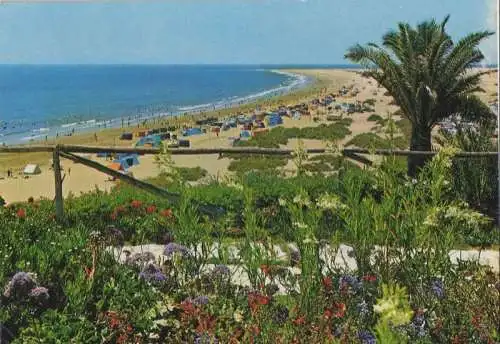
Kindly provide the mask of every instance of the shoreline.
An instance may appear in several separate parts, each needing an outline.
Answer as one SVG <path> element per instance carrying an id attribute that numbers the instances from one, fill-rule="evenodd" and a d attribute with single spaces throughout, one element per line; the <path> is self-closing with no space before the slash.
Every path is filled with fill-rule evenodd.
<path id="1" fill-rule="evenodd" d="M 133 128 L 137 125 L 146 122 L 163 120 L 172 117 L 199 115 L 209 112 L 219 111 L 225 109 L 237 109 L 242 106 L 263 100 L 283 96 L 308 87 L 310 84 L 314 84 L 315 80 L 303 74 L 293 73 L 278 69 L 264 69 L 259 71 L 283 75 L 285 78 L 280 85 L 271 88 L 240 96 L 235 96 L 224 99 L 216 100 L 206 104 L 183 105 L 175 106 L 175 110 L 169 111 L 163 110 L 159 108 L 155 109 L 151 106 L 145 106 L 143 112 L 136 115 L 102 118 L 89 118 L 69 123 L 59 124 L 53 126 L 46 124 L 47 122 L 40 121 L 39 128 L 33 129 L 27 129 L 19 132 L 15 132 L 0 136 L 0 145 L 9 146 L 39 144 L 51 139 L 62 137 L 67 137 L 84 134 L 91 132 L 99 133 L 107 129 L 122 129 Z"/>
<path id="2" fill-rule="evenodd" d="M 321 89 L 327 88 L 330 84 L 331 80 L 318 76 L 313 76 L 306 70 L 279 70 L 282 72 L 292 73 L 309 79 L 309 82 L 303 87 L 291 90 L 287 93 L 264 98 L 258 98 L 243 104 L 235 104 L 230 107 L 203 112 L 194 112 L 186 114 L 182 113 L 175 116 L 160 116 L 145 123 L 141 122 L 133 125 L 121 127 L 103 128 L 82 132 L 78 132 L 71 136 L 62 136 L 49 138 L 46 140 L 33 140 L 29 142 L 8 146 L 20 146 L 27 147 L 36 145 L 74 144 L 104 146 L 130 146 L 132 142 L 119 140 L 119 136 L 124 132 L 134 132 L 163 127 L 168 126 L 178 126 L 194 124 L 195 120 L 211 117 L 222 118 L 232 114 L 243 113 L 254 111 L 256 107 L 260 106 L 264 109 L 270 108 L 278 104 L 303 102 L 311 98 L 319 93 Z M 0 155 L 0 165 L 2 168 L 0 171 L 0 176 L 6 172 L 8 168 L 16 170 L 23 168 L 26 164 L 31 163 L 37 164 L 41 166 L 48 166 L 50 157 L 48 153 L 28 153 L 22 154 L 4 153 Z M 96 142 L 94 134 L 97 134 L 98 139 Z"/>

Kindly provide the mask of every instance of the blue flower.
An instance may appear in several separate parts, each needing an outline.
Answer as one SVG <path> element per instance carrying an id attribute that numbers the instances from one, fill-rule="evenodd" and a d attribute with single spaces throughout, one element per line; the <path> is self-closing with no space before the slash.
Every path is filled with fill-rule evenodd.
<path id="1" fill-rule="evenodd" d="M 164 255 L 171 257 L 175 255 L 176 254 L 186 257 L 189 255 L 189 250 L 185 246 L 175 243 L 171 242 L 166 245 L 164 251 Z"/>
<path id="2" fill-rule="evenodd" d="M 374 344 L 376 343 L 376 339 L 374 335 L 370 332 L 366 330 L 360 330 L 358 333 L 358 337 L 362 344 Z"/>
<path id="3" fill-rule="evenodd" d="M 220 265 L 216 265 L 212 271 L 212 274 L 215 276 L 229 276 L 230 274 L 230 269 L 226 265 L 218 264 Z"/>
<path id="4" fill-rule="evenodd" d="M 423 314 L 417 314 L 413 319 L 410 325 L 411 327 L 419 337 L 424 337 L 426 334 L 426 329 L 425 331 L 426 323 L 425 318 Z"/>
<path id="5" fill-rule="evenodd" d="M 143 279 L 148 282 L 153 283 L 157 283 L 162 282 L 167 280 L 167 277 L 162 273 L 160 269 L 153 264 L 148 264 L 139 275 L 139 278 Z"/>
<path id="6" fill-rule="evenodd" d="M 445 295 L 443 282 L 440 280 L 436 280 L 438 279 L 434 280 L 433 280 L 431 284 L 431 289 L 435 296 L 440 299 L 444 298 Z"/>
<path id="7" fill-rule="evenodd" d="M 354 291 L 358 291 L 362 286 L 362 284 L 358 277 L 350 275 L 345 275 L 340 278 L 339 283 L 339 288 L 342 289 L 347 287 L 351 287 Z"/>
<path id="8" fill-rule="evenodd" d="M 209 302 L 209 298 L 206 296 L 199 296 L 193 299 L 193 303 L 199 306 L 208 304 Z"/>
<path id="9" fill-rule="evenodd" d="M 370 311 L 368 307 L 368 304 L 364 300 L 359 303 L 358 303 L 356 307 L 358 311 L 361 316 L 365 316 L 369 314 Z"/>

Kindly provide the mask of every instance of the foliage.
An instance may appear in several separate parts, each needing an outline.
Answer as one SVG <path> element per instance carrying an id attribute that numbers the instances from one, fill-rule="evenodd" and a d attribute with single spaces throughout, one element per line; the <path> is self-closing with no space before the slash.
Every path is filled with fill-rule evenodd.
<path id="1" fill-rule="evenodd" d="M 487 72 L 471 72 L 470 68 L 479 64 L 485 58 L 477 46 L 494 33 L 485 31 L 471 33 L 455 43 L 446 31 L 447 16 L 440 24 L 434 20 L 422 22 L 414 28 L 407 23 L 400 23 L 397 30 L 390 31 L 383 36 L 382 46 L 373 43 L 363 46 L 358 44 L 350 48 L 345 57 L 370 69 L 367 73 L 386 89 L 400 108 L 403 115 L 411 122 L 412 130 L 410 149 L 420 151 L 431 151 L 431 131 L 437 122 L 454 115 L 460 114 L 464 117 L 471 118 L 473 113 L 477 116 L 476 120 L 493 117 L 493 113 L 479 99 L 474 93 L 481 90 L 479 86 L 480 78 Z M 408 172 L 413 177 L 427 159 L 417 156 L 408 158 Z"/>
<path id="2" fill-rule="evenodd" d="M 191 342 L 248 343 L 326 343 L 339 342 L 360 343 L 387 342 L 432 343 L 467 342 L 485 343 L 499 341 L 499 322 L 498 277 L 487 268 L 474 262 L 451 262 L 449 255 L 451 248 L 481 238 L 495 244 L 491 220 L 456 198 L 453 183 L 455 149 L 445 147 L 424 169 L 418 179 L 411 180 L 401 173 L 397 159 L 389 158 L 372 170 L 348 167 L 337 153 L 309 157 L 310 161 L 324 161 L 340 167 L 335 175 L 320 178 L 303 173 L 287 178 L 268 172 L 251 172 L 229 181 L 216 181 L 194 186 L 173 180 L 165 186 L 182 194 L 180 202 L 175 204 L 121 185 L 109 193 L 96 191 L 66 201 L 66 222 L 58 225 L 53 218 L 54 205 L 47 201 L 0 208 L 0 229 L 0 252 L 0 282 L 9 292 L 2 296 L 1 323 L 14 337 L 14 343 L 60 342 L 65 343 L 178 343 Z M 148 251 L 152 247 L 144 245 L 119 264 L 116 260 L 129 242 L 144 244 L 154 242 L 164 245 L 160 257 Z M 226 210 L 222 218 L 214 219 L 203 216 L 198 209 L 210 203 Z M 46 303 L 32 297 L 12 297 L 30 289 L 47 288 L 49 297 Z M 18 271 L 33 273 L 33 284 L 19 284 Z"/>
<path id="3" fill-rule="evenodd" d="M 268 132 L 254 137 L 247 141 L 239 141 L 238 146 L 251 146 L 269 148 L 278 148 L 282 145 L 286 145 L 289 139 L 295 138 L 300 139 L 312 139 L 332 141 L 344 138 L 352 132 L 348 129 L 352 122 L 353 119 L 345 118 L 331 124 L 321 124 L 316 127 L 294 128 L 290 128 L 278 127 L 274 128 Z"/>
<path id="4" fill-rule="evenodd" d="M 377 114 L 373 114 L 369 116 L 367 120 L 369 121 L 378 122 L 382 121 L 383 119 L 384 118 Z"/>

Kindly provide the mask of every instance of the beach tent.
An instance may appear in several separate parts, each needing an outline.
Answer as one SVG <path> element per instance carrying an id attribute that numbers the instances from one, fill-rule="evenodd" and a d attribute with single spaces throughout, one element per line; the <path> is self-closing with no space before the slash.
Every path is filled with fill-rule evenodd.
<path id="1" fill-rule="evenodd" d="M 241 130 L 240 133 L 240 138 L 250 138 L 251 136 L 251 132 L 247 130 Z"/>
<path id="2" fill-rule="evenodd" d="M 119 163 L 126 169 L 132 166 L 139 165 L 139 161 L 138 156 L 137 154 L 119 154 L 117 159 L 114 160 L 114 162 Z"/>
<path id="3" fill-rule="evenodd" d="M 40 174 L 41 172 L 39 165 L 35 164 L 27 164 L 24 169 L 23 172 L 25 175 L 33 175 Z"/>
<path id="4" fill-rule="evenodd" d="M 124 171 L 125 169 L 121 162 L 114 162 L 112 163 L 107 165 L 107 167 L 116 171 Z"/>
<path id="5" fill-rule="evenodd" d="M 190 147 L 190 141 L 188 140 L 178 140 L 178 146 L 181 147 Z"/>
<path id="6" fill-rule="evenodd" d="M 201 129 L 202 128 L 188 128 L 190 129 L 183 130 L 182 135 L 184 136 L 188 136 L 199 135 L 203 133 Z"/>
<path id="7" fill-rule="evenodd" d="M 275 126 L 276 126 L 280 124 L 283 124 L 283 120 L 282 120 L 281 116 L 272 114 L 274 115 L 267 116 L 268 126 L 272 127 Z"/>
<path id="8" fill-rule="evenodd" d="M 133 134 L 131 133 L 122 133 L 120 137 L 120 140 L 132 140 L 133 138 Z"/>
<path id="9" fill-rule="evenodd" d="M 158 135 L 149 135 L 151 136 L 147 136 L 140 138 L 136 144 L 136 147 L 142 147 L 148 145 L 146 146 L 155 147 L 159 147 L 161 144 L 161 137 Z"/>

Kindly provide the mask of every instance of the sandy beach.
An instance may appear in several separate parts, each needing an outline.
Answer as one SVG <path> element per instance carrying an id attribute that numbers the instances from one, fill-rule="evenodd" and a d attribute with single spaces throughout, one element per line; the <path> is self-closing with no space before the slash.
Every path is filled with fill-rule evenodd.
<path id="1" fill-rule="evenodd" d="M 271 106 L 275 104 L 294 105 L 327 93 L 336 93 L 343 87 L 357 89 L 359 93 L 355 97 L 349 96 L 337 98 L 337 102 L 351 102 L 375 99 L 374 111 L 369 113 L 356 113 L 349 116 L 353 121 L 350 127 L 352 134 L 339 142 L 342 145 L 358 134 L 371 131 L 375 123 L 366 120 L 373 113 L 385 117 L 399 108 L 391 104 L 391 97 L 384 95 L 385 89 L 377 87 L 376 81 L 365 78 L 355 71 L 326 69 L 324 70 L 290 70 L 290 72 L 307 75 L 321 81 L 315 87 L 294 95 L 283 96 L 264 106 Z M 30 196 L 35 199 L 44 198 L 52 199 L 54 195 L 54 176 L 50 168 L 50 155 L 38 153 L 26 154 L 0 154 L 0 188 L 0 195 L 9 203 L 26 201 Z M 115 184 L 104 174 L 64 159 L 62 165 L 64 172 L 63 192 L 65 197 L 71 194 L 75 195 L 95 189 L 108 190 Z M 59 139 L 56 143 L 98 145 L 105 146 L 130 146 L 137 141 L 119 141 L 119 136 L 122 132 L 130 130 L 138 131 L 137 127 L 125 129 L 109 129 L 97 133 L 97 143 L 93 133 L 88 133 Z M 182 167 L 194 167 L 199 166 L 207 170 L 210 176 L 219 177 L 227 173 L 230 159 L 226 158 L 218 159 L 217 155 L 185 156 L 174 155 L 173 159 L 176 165 Z M 239 135 L 240 128 L 232 128 L 219 134 L 211 133 L 189 137 L 192 148 L 213 148 L 230 146 L 229 138 Z M 158 175 L 159 169 L 152 156 L 140 156 L 140 165 L 131 167 L 130 170 L 136 178 L 142 179 Z M 497 71 L 484 76 L 482 85 L 486 92 L 479 95 L 483 100 L 489 103 L 497 99 L 496 89 Z M 283 126 L 288 128 L 316 126 L 324 122 L 313 122 L 312 116 L 304 116 L 299 119 L 284 118 Z M 28 163 L 40 164 L 41 173 L 27 178 L 21 174 L 22 168 Z M 305 148 L 323 148 L 328 143 L 318 140 L 304 140 Z M 207 114 L 207 116 L 216 115 L 225 116 L 231 112 L 236 114 L 240 111 L 234 109 L 215 114 Z M 298 140 L 290 139 L 286 147 L 292 149 L 297 146 Z M 6 178 L 6 172 L 9 167 L 14 171 L 14 178 Z M 318 113 L 323 119 L 329 114 L 338 114 L 338 110 L 334 110 L 329 113 Z M 176 120 L 185 122 L 194 120 L 190 117 Z M 105 163 L 104 159 L 88 156 L 97 161 Z M 55 144 L 56 140 L 48 140 L 47 144 Z M 293 168 L 290 162 L 284 169 Z M 247 110 L 256 105 L 245 105 Z M 323 89 L 321 94 L 318 88 Z"/>

